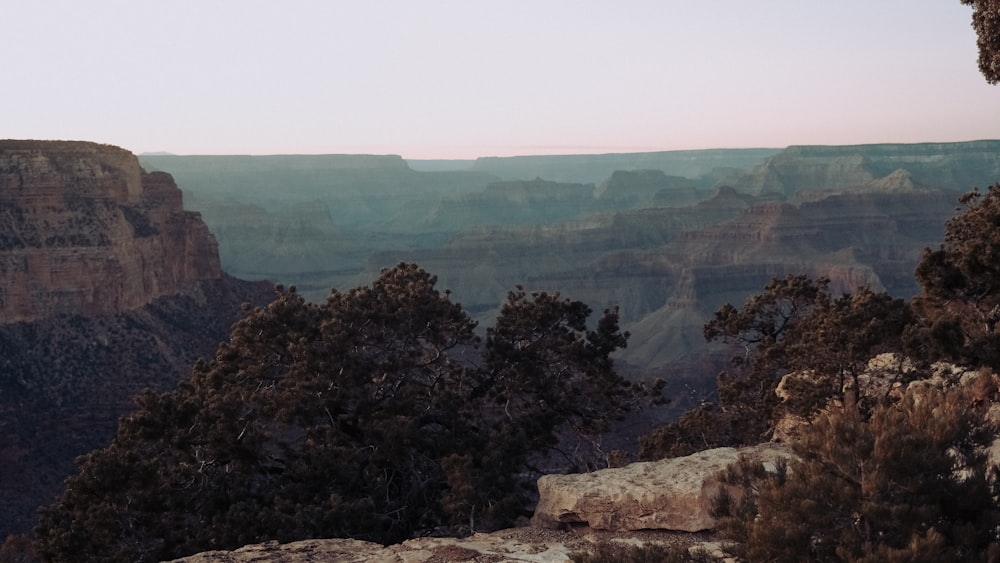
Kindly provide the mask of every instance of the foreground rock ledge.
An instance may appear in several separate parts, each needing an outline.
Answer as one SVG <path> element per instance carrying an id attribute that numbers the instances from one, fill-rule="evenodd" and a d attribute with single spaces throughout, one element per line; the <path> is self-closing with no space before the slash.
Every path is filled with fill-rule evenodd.
<path id="1" fill-rule="evenodd" d="M 768 465 L 794 457 L 789 447 L 780 444 L 769 443 L 746 448 L 717 448 L 682 457 L 653 462 L 644 462 L 585 474 L 544 476 L 539 481 L 540 500 L 530 526 L 474 535 L 467 538 L 418 538 L 390 546 L 349 539 L 315 539 L 283 544 L 272 542 L 247 546 L 231 551 L 211 551 L 179 559 L 172 562 L 199 563 L 299 562 L 322 561 L 352 563 L 356 562 L 441 563 L 453 561 L 501 562 L 569 562 L 569 553 L 587 550 L 599 542 L 615 541 L 633 544 L 677 545 L 706 551 L 720 557 L 719 546 L 705 530 L 711 530 L 715 523 L 709 512 L 712 500 L 721 488 L 717 474 L 742 455 L 757 459 Z"/>
<path id="2" fill-rule="evenodd" d="M 767 443 L 747 448 L 717 448 L 682 457 L 652 462 L 635 463 L 625 467 L 580 474 L 542 476 L 538 482 L 540 499 L 531 523 L 537 527 L 555 528 L 572 524 L 585 524 L 594 529 L 611 531 L 660 529 L 693 532 L 713 529 L 717 523 L 710 513 L 713 499 L 720 491 L 718 474 L 742 455 L 760 460 L 767 465 L 793 456 L 789 447 L 779 444 Z"/>
<path id="3" fill-rule="evenodd" d="M 615 541 L 638 545 L 646 544 L 675 545 L 706 550 L 710 552 L 718 550 L 718 543 L 705 541 L 713 539 L 707 535 L 657 531 L 631 532 L 604 532 L 580 528 L 562 531 L 523 527 L 488 533 L 479 533 L 467 538 L 420 538 L 385 547 L 375 543 L 349 539 L 313 539 L 284 544 L 272 542 L 247 546 L 231 551 L 211 551 L 175 560 L 169 563 L 294 563 L 317 562 L 358 563 L 367 562 L 390 563 L 427 563 L 468 562 L 511 563 L 527 562 L 542 563 L 570 563 L 569 553 L 588 550 L 598 543 Z"/>

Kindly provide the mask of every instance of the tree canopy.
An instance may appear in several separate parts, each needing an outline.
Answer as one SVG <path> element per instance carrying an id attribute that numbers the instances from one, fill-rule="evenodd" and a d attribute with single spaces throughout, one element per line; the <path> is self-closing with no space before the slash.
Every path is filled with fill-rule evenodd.
<path id="1" fill-rule="evenodd" d="M 171 392 L 141 394 L 136 412 L 123 419 L 112 445 L 81 457 L 79 474 L 70 478 L 57 502 L 42 510 L 35 532 L 37 549 L 46 558 L 62 561 L 162 560 L 209 549 L 233 548 L 270 539 L 285 541 L 316 537 L 352 537 L 387 543 L 424 533 L 469 531 L 508 525 L 525 511 L 535 462 L 567 440 L 568 431 L 582 435 L 599 432 L 626 407 L 630 386 L 615 373 L 609 354 L 627 343 L 614 311 L 606 311 L 592 330 L 587 327 L 590 307 L 554 294 L 513 291 L 483 340 L 463 308 L 435 289 L 436 278 L 411 263 L 383 271 L 371 285 L 333 294 L 322 304 L 307 303 L 294 289 L 280 289 L 272 304 L 252 311 L 236 325 L 213 359 L 196 364 L 191 377 Z"/>
<path id="2" fill-rule="evenodd" d="M 1000 184 L 994 184 L 985 193 L 975 190 L 963 196 L 960 201 L 965 207 L 964 212 L 946 222 L 944 243 L 936 250 L 927 250 L 916 268 L 916 276 L 923 292 L 913 301 L 923 320 L 919 335 L 927 354 L 936 359 L 943 359 L 975 365 L 985 365 L 1000 371 Z"/>
<path id="3" fill-rule="evenodd" d="M 644 460 L 688 454 L 707 447 L 735 446 L 758 443 L 769 438 L 778 419 L 785 414 L 809 415 L 833 399 L 844 400 L 871 357 L 879 353 L 904 350 L 903 334 L 913 319 L 908 303 L 862 286 L 852 294 L 832 296 L 827 278 L 812 279 L 802 273 L 771 281 L 760 294 L 749 297 L 740 309 L 728 304 L 718 310 L 704 328 L 705 339 L 727 343 L 733 346 L 732 369 L 718 375 L 718 401 L 706 403 L 642 438 L 640 455 Z M 785 381 L 787 397 L 784 401 L 775 392 L 785 375 L 793 372 L 807 372 L 811 377 Z"/>
<path id="4" fill-rule="evenodd" d="M 991 84 L 1000 84 L 1000 0 L 961 0 L 962 3 L 973 7 L 972 26 L 977 35 L 978 59 L 978 66 L 987 82 Z"/>

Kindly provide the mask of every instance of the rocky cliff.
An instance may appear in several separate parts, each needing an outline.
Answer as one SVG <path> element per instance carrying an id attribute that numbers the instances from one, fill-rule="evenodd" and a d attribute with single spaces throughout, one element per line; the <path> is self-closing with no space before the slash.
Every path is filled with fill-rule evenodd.
<path id="1" fill-rule="evenodd" d="M 53 500 L 76 457 L 110 442 L 119 417 L 133 407 L 133 397 L 143 389 L 168 390 L 187 374 L 195 361 L 212 353 L 241 313 L 242 303 L 265 304 L 273 295 L 271 284 L 237 281 L 221 271 L 215 239 L 197 214 L 183 210 L 181 192 L 167 173 L 145 173 L 133 154 L 115 147 L 83 142 L 0 141 L 0 477 L 0 536 L 29 531 L 36 508 Z"/>
<path id="2" fill-rule="evenodd" d="M 183 211 L 182 194 L 168 174 L 144 172 L 135 156 L 119 148 L 82 142 L 7 141 L 0 142 L 0 322 L 29 321 L 60 313 L 103 314 L 116 313 L 140 307 L 162 296 L 177 293 L 185 284 L 222 277 L 215 240 L 197 214 Z"/>

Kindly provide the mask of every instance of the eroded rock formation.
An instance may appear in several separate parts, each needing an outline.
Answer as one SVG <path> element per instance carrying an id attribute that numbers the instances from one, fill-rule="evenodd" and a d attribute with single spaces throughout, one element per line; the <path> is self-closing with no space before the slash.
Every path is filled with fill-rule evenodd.
<path id="1" fill-rule="evenodd" d="M 185 563 L 273 561 L 291 562 L 324 560 L 350 562 L 375 561 L 421 563 L 457 561 L 568 563 L 570 553 L 590 551 L 597 543 L 614 542 L 679 546 L 712 554 L 721 559 L 720 545 L 708 532 L 716 523 L 709 513 L 713 498 L 720 492 L 718 473 L 742 456 L 754 457 L 767 465 L 794 457 L 788 447 L 773 443 L 738 449 L 724 448 L 709 450 L 689 456 L 581 474 L 543 476 L 538 483 L 540 498 L 531 525 L 489 533 L 478 533 L 466 538 L 438 537 L 416 538 L 394 545 L 386 546 L 350 539 L 315 539 L 282 544 L 271 542 L 246 546 L 232 551 L 212 551 L 178 559 L 174 563 Z"/>
<path id="2" fill-rule="evenodd" d="M 215 240 L 197 214 L 183 211 L 182 194 L 167 173 L 145 173 L 134 155 L 116 147 L 80 142 L 2 141 L 0 145 L 0 322 L 29 321 L 60 313 L 112 314 L 140 307 L 162 296 L 177 293 L 185 284 L 222 277 Z"/>

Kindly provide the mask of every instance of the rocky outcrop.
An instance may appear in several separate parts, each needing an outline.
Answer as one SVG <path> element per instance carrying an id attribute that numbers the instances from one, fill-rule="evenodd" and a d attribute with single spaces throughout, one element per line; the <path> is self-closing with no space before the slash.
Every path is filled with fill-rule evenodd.
<path id="1" fill-rule="evenodd" d="M 167 173 L 144 173 L 134 155 L 115 147 L 83 142 L 4 141 L 0 143 L 0 322 L 29 321 L 60 313 L 113 314 L 143 306 L 162 296 L 174 294 L 189 283 L 222 277 L 215 239 L 197 214 L 183 211 L 182 194 Z"/>
<path id="2" fill-rule="evenodd" d="M 635 463 L 625 467 L 580 474 L 543 476 L 538 480 L 539 501 L 532 519 L 533 526 L 556 527 L 574 524 L 585 524 L 594 529 L 609 530 L 632 530 L 663 529 L 695 532 L 715 528 L 715 520 L 710 513 L 713 500 L 722 490 L 717 475 L 741 456 L 757 459 L 767 465 L 794 456 L 787 447 L 776 444 L 763 444 L 747 448 L 717 448 L 682 457 L 652 462 Z"/>
<path id="3" fill-rule="evenodd" d="M 438 563 L 468 561 L 562 563 L 571 561 L 569 554 L 576 550 L 585 549 L 589 542 L 572 533 L 543 533 L 525 534 L 517 530 L 492 534 L 477 534 L 468 538 L 420 538 L 389 546 L 352 539 L 330 539 L 306 540 L 284 544 L 272 542 L 247 546 L 231 551 L 211 551 L 175 560 L 172 563 L 232 563 L 269 562 L 300 563 L 316 561 L 333 561 L 341 563 L 364 563 L 374 561 L 389 563 Z"/>

